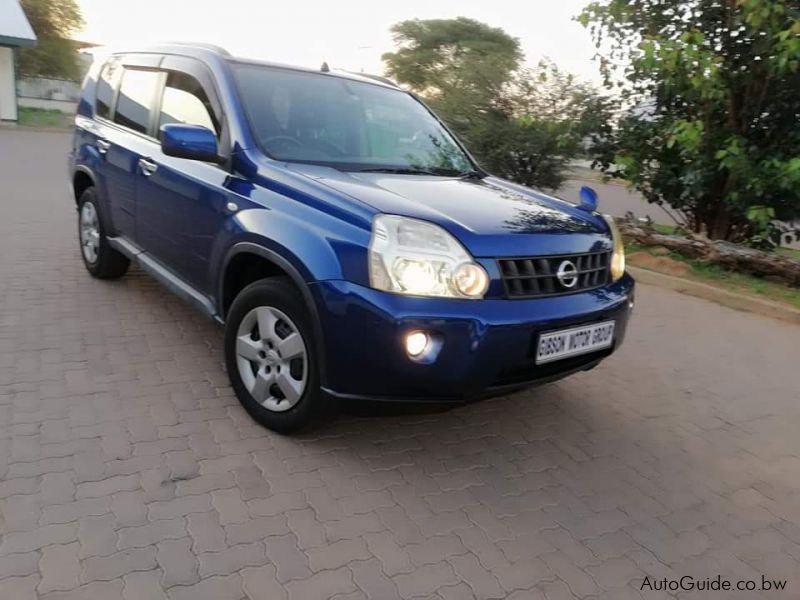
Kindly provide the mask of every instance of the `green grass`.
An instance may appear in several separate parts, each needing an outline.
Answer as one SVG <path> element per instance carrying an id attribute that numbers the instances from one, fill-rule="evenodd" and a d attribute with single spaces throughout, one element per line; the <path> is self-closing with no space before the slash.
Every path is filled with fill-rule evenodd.
<path id="1" fill-rule="evenodd" d="M 770 281 L 744 273 L 730 271 L 716 265 L 701 260 L 686 258 L 672 251 L 667 255 L 671 258 L 688 264 L 692 270 L 688 278 L 728 290 L 788 305 L 800 309 L 800 288 Z M 626 253 L 643 252 L 649 252 L 651 248 L 632 244 L 626 244 Z"/>
<path id="2" fill-rule="evenodd" d="M 791 248 L 785 247 L 781 247 L 775 250 L 777 253 L 794 259 L 800 260 L 800 249 Z"/>
<path id="3" fill-rule="evenodd" d="M 19 107 L 18 114 L 18 122 L 20 126 L 47 128 L 58 128 L 67 129 L 73 124 L 73 116 L 56 110 L 43 109 L 26 107 Z"/>
<path id="4" fill-rule="evenodd" d="M 676 233 L 677 229 L 676 225 L 671 225 L 659 224 L 653 223 L 651 227 L 658 233 L 666 235 L 672 235 Z"/>

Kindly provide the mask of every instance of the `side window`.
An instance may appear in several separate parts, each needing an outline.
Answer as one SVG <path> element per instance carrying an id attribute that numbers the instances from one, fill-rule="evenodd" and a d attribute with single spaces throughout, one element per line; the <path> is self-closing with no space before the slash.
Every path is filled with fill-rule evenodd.
<path id="1" fill-rule="evenodd" d="M 96 94 L 96 106 L 95 108 L 97 116 L 109 119 L 111 115 L 112 104 L 117 85 L 119 81 L 119 76 L 121 71 L 118 60 L 112 58 L 103 67 L 98 80 Z"/>
<path id="2" fill-rule="evenodd" d="M 160 79 L 160 73 L 153 71 L 149 71 L 125 68 L 123 74 L 114 118 L 114 122 L 138 132 L 147 134 L 151 112 L 153 108 L 156 94 Z"/>
<path id="3" fill-rule="evenodd" d="M 163 95 L 158 125 L 159 129 L 163 125 L 173 123 L 179 123 L 199 125 L 216 132 L 219 137 L 220 130 L 219 121 L 215 115 L 208 96 L 197 79 L 187 74 L 174 71 L 170 71 L 168 76 Z"/>

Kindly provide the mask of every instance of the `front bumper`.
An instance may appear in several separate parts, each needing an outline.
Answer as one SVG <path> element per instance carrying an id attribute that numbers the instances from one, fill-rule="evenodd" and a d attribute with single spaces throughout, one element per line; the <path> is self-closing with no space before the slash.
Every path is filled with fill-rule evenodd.
<path id="1" fill-rule="evenodd" d="M 477 301 L 410 297 L 382 292 L 344 281 L 322 281 L 311 286 L 318 309 L 323 336 L 324 360 L 323 388 L 331 395 L 347 398 L 386 400 L 464 401 L 556 379 L 573 372 L 590 368 L 614 351 L 623 341 L 634 294 L 634 281 L 627 273 L 621 280 L 607 287 L 568 296 L 523 300 L 489 299 Z M 614 346 L 605 350 L 538 366 L 533 363 L 539 333 L 610 319 L 616 320 Z M 443 344 L 434 362 L 422 363 L 408 358 L 402 342 L 405 334 L 415 330 L 431 331 Z"/>

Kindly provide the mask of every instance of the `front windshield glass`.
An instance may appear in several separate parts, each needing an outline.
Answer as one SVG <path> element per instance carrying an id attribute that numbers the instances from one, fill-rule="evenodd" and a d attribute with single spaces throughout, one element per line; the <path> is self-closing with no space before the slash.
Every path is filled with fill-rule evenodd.
<path id="1" fill-rule="evenodd" d="M 326 165 L 350 171 L 425 171 L 440 175 L 456 175 L 473 169 L 471 162 L 449 134 L 421 103 L 403 91 L 327 75 L 260 66 L 239 64 L 235 69 L 237 82 L 253 134 L 261 148 L 271 157 L 278 160 Z"/>

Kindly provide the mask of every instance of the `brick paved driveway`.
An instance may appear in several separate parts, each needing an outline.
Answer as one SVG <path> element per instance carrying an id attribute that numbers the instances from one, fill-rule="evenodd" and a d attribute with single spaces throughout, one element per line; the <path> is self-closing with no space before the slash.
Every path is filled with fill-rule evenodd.
<path id="1" fill-rule="evenodd" d="M 220 330 L 138 272 L 112 283 L 92 280 L 83 272 L 75 240 L 75 214 L 65 191 L 65 135 L 0 131 L 0 540 L 0 600 L 83 598 L 139 600 L 311 599 L 638 598 L 643 577 L 708 576 L 794 578 L 785 597 L 800 598 L 800 328 L 726 309 L 695 299 L 641 285 L 627 346 L 598 369 L 539 389 L 438 414 L 341 418 L 316 434 L 294 439 L 276 436 L 253 424 L 233 398 L 222 365 Z M 646 592 L 642 598 L 666 598 L 664 593 Z M 734 597 L 761 597 L 755 591 Z"/>

